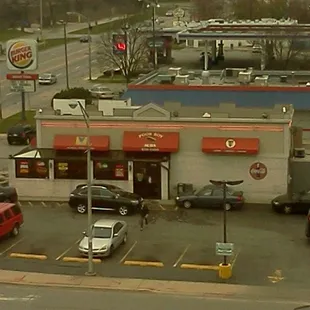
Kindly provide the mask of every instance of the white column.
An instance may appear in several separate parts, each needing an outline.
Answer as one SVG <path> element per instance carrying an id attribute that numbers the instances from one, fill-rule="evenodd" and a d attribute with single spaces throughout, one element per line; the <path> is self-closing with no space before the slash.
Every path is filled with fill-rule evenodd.
<path id="1" fill-rule="evenodd" d="M 36 140 L 37 148 L 41 148 L 42 146 L 42 141 L 41 126 L 41 120 L 36 120 Z"/>
<path id="2" fill-rule="evenodd" d="M 169 175 L 168 177 L 169 171 L 169 162 L 162 162 L 161 171 L 161 199 L 164 200 L 168 200 L 169 198 Z"/>
<path id="3" fill-rule="evenodd" d="M 194 48 L 198 48 L 199 46 L 199 41 L 197 40 L 193 40 L 193 46 Z"/>
<path id="4" fill-rule="evenodd" d="M 209 45 L 207 39 L 205 42 L 205 50 L 204 65 L 204 70 L 208 70 L 208 59 L 209 61 L 208 52 L 208 47 Z"/>
<path id="5" fill-rule="evenodd" d="M 134 187 L 133 185 L 134 177 L 133 173 L 134 169 L 134 165 L 132 161 L 128 161 L 128 190 L 132 192 L 134 191 Z"/>

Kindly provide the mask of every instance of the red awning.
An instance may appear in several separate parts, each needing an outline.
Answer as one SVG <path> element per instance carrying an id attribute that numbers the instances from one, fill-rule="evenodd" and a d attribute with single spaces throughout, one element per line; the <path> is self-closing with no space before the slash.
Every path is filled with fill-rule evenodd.
<path id="1" fill-rule="evenodd" d="M 250 154 L 257 154 L 259 151 L 259 138 L 235 138 L 213 137 L 204 137 L 202 140 L 202 151 L 206 153 L 217 153 Z"/>
<path id="2" fill-rule="evenodd" d="M 59 150 L 86 150 L 87 148 L 87 141 L 88 141 L 86 136 L 66 135 L 56 135 L 54 138 L 54 149 Z M 109 149 L 109 136 L 91 136 L 90 138 L 91 148 L 92 150 L 99 151 L 108 151 Z"/>
<path id="3" fill-rule="evenodd" d="M 125 131 L 123 137 L 123 151 L 140 151 L 163 152 L 177 152 L 179 148 L 179 132 L 143 132 L 129 131 Z"/>

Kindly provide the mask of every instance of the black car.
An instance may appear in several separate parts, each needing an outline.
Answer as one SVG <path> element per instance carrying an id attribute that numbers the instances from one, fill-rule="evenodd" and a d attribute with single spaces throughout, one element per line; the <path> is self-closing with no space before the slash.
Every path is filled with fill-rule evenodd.
<path id="1" fill-rule="evenodd" d="M 143 202 L 143 198 L 137 195 L 123 190 L 117 187 L 113 188 L 113 186 L 110 186 L 109 189 L 101 184 L 94 184 L 91 186 L 92 202 L 92 210 L 117 211 L 120 215 L 125 216 L 136 212 L 141 206 Z M 80 185 L 70 194 L 69 205 L 70 207 L 76 209 L 79 213 L 83 214 L 87 212 L 87 185 Z"/>
<path id="2" fill-rule="evenodd" d="M 271 202 L 272 208 L 275 212 L 280 213 L 288 214 L 295 213 L 302 213 L 306 214 L 310 208 L 310 191 L 302 191 L 299 193 L 295 193 L 290 196 L 290 195 L 286 194 L 275 197 Z"/>
<path id="3" fill-rule="evenodd" d="M 18 196 L 15 188 L 10 186 L 0 186 L 0 202 L 5 202 L 16 203 L 18 200 Z"/>
<path id="4" fill-rule="evenodd" d="M 26 144 L 26 145 L 30 144 L 31 140 L 36 136 L 36 130 L 31 125 L 25 124 L 17 124 L 9 129 L 7 133 L 7 140 L 9 145 L 16 144 Z"/>
<path id="5" fill-rule="evenodd" d="M 194 207 L 203 208 L 213 207 L 216 208 L 223 208 L 223 188 L 215 185 L 207 185 L 200 189 L 191 193 L 187 193 L 183 195 L 176 197 L 175 201 L 177 206 L 186 208 L 187 209 Z M 233 209 L 241 209 L 243 206 L 245 201 L 242 191 L 235 191 L 229 187 L 227 187 L 225 208 L 227 211 Z"/>

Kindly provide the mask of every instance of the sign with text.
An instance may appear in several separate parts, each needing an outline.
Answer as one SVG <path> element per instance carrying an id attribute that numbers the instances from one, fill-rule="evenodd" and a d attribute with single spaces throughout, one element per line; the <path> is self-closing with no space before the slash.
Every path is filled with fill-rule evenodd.
<path id="1" fill-rule="evenodd" d="M 27 92 L 25 93 L 35 92 L 36 90 L 36 82 L 32 80 L 12 80 L 11 83 L 11 91 L 18 92 Z"/>
<path id="2" fill-rule="evenodd" d="M 233 254 L 234 248 L 234 244 L 232 243 L 221 243 L 217 242 L 216 245 L 216 255 L 223 256 L 232 256 Z"/>
<path id="3" fill-rule="evenodd" d="M 18 80 L 33 81 L 38 79 L 38 74 L 34 74 L 18 73 L 10 73 L 6 75 L 6 78 L 9 80 Z"/>

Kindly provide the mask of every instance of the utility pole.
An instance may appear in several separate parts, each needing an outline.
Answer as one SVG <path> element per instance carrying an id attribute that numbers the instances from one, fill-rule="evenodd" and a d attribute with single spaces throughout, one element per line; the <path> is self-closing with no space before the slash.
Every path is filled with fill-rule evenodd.
<path id="1" fill-rule="evenodd" d="M 43 35 L 43 0 L 40 0 L 40 41 L 42 41 Z"/>
<path id="2" fill-rule="evenodd" d="M 65 62 L 66 78 L 66 86 L 68 90 L 70 88 L 69 83 L 69 73 L 68 62 L 68 58 L 67 41 L 67 36 L 66 23 L 67 22 L 63 21 L 64 38 L 65 55 Z"/>

